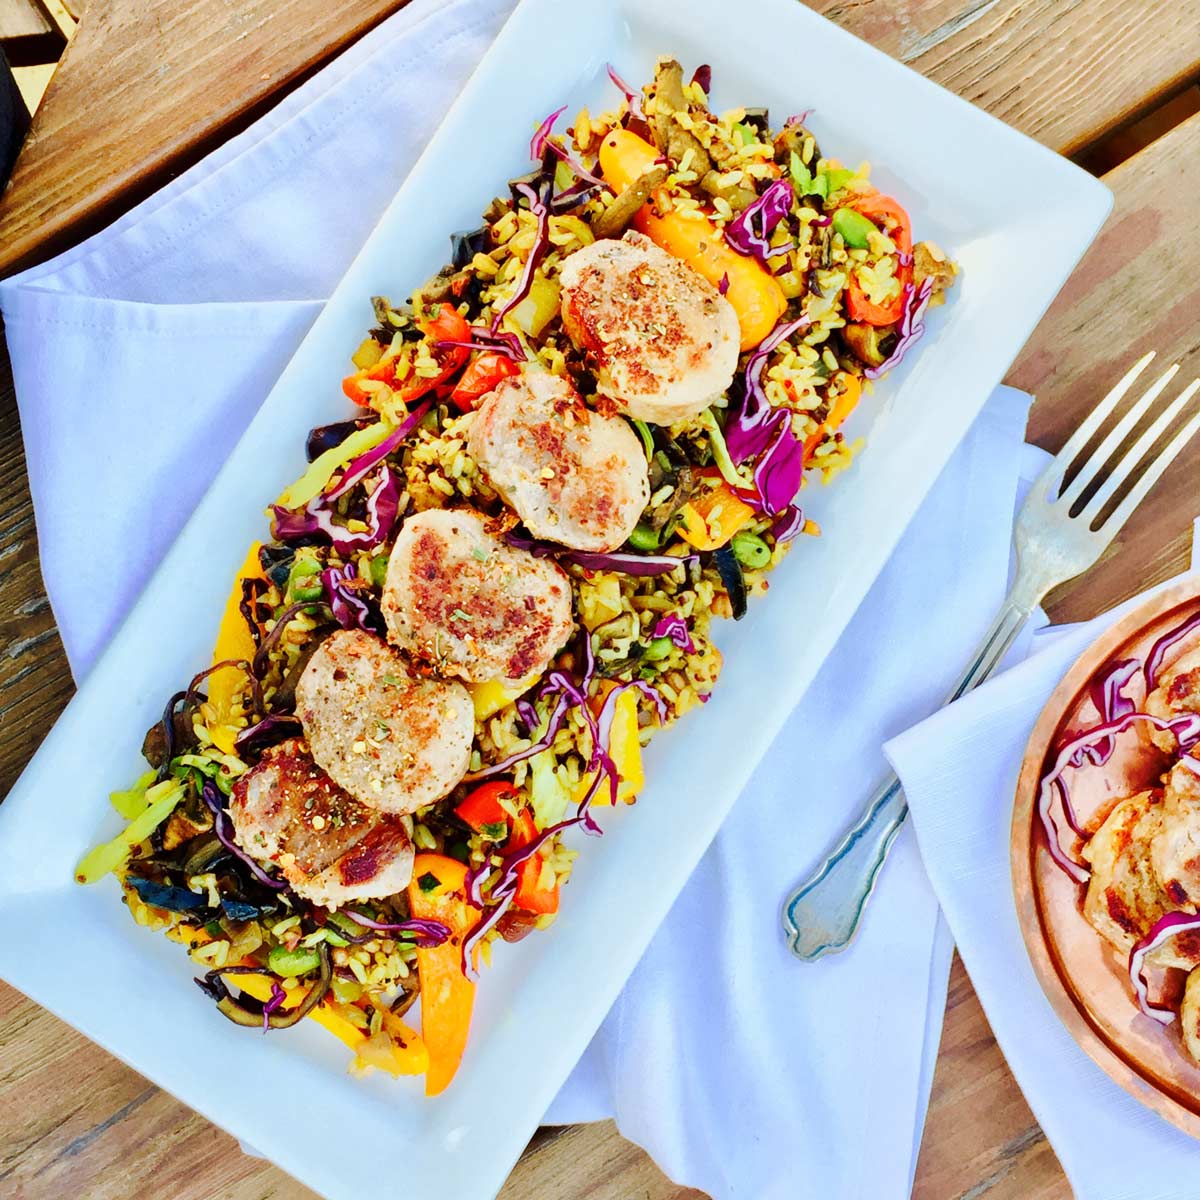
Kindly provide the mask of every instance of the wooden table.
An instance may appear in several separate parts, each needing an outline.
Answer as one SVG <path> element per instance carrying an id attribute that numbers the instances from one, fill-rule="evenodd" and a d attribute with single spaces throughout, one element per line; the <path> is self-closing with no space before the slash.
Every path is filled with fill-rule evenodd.
<path id="1" fill-rule="evenodd" d="M 1200 247 L 1193 229 L 1200 184 L 1200 114 L 1143 146 L 1161 121 L 1110 136 L 1176 93 L 1175 111 L 1200 108 L 1184 89 L 1200 69 L 1200 0 L 1165 5 L 1139 0 L 812 0 L 828 16 L 1048 145 L 1096 164 L 1138 150 L 1104 176 L 1118 198 L 1114 216 L 1013 368 L 1008 380 L 1039 395 L 1030 424 L 1031 440 L 1055 450 L 1127 360 L 1153 345 L 1193 375 L 1200 371 Z M 188 162 L 396 3 L 330 5 L 322 0 L 95 1 L 85 18 L 0 212 L 0 267 L 31 258 L 82 234 Z M 0 1194 L 33 1200 L 69 1195 L 126 1200 L 154 1191 L 177 1200 L 243 1200 L 310 1195 L 277 1168 L 239 1155 L 231 1139 L 11 989 L 0 985 Z M 913 1195 L 921 1199 L 1058 1200 L 1071 1194 L 1059 1165 L 1010 1076 L 961 964 L 955 963 L 929 1117 Z M 36 540 L 10 378 L 0 374 L 0 793 L 5 792 L 71 693 L 70 680 L 37 566 Z M 679 1200 L 700 1195 L 669 1183 L 643 1153 L 604 1124 L 538 1133 L 502 1194 L 505 1200 Z M 1155 489 L 1106 558 L 1086 579 L 1054 597 L 1053 616 L 1070 620 L 1092 615 L 1185 566 L 1196 500 L 1200 446 L 1194 446 Z M 169 98 L 141 79 L 150 60 L 174 85 Z M 232 72 L 227 53 L 235 38 L 240 69 Z"/>

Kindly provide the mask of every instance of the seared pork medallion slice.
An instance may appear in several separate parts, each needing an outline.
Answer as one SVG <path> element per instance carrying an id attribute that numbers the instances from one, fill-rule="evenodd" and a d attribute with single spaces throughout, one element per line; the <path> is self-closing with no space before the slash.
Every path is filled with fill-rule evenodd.
<path id="1" fill-rule="evenodd" d="M 620 240 L 600 239 L 570 255 L 563 264 L 561 309 L 564 326 L 595 372 L 598 391 L 618 403 L 631 417 L 659 424 L 669 424 L 693 417 L 709 407 L 730 385 L 738 362 L 740 334 L 736 312 L 716 288 L 686 264 L 664 251 L 642 234 L 630 231 Z"/>
<path id="2" fill-rule="evenodd" d="M 474 732 L 474 711 L 470 694 L 457 682 L 416 676 L 399 654 L 378 637 L 355 629 L 335 632 L 320 645 L 303 671 L 296 690 L 296 708 L 315 761 L 342 787 L 363 804 L 394 814 L 412 813 L 449 793 L 467 771 Z"/>
<path id="3" fill-rule="evenodd" d="M 592 412 L 568 381 L 545 371 L 527 369 L 521 375 L 503 380 L 490 394 L 477 412 L 468 437 L 468 450 L 503 497 L 534 535 L 583 551 L 612 551 L 626 542 L 650 498 L 647 465 L 642 443 L 625 419 Z"/>
<path id="4" fill-rule="evenodd" d="M 1160 719 L 1169 720 L 1188 714 L 1200 713 L 1200 647 L 1186 653 L 1159 674 L 1156 687 L 1146 699 L 1144 708 L 1147 713 Z M 1168 753 L 1175 753 L 1178 741 L 1170 731 L 1152 729 L 1149 736 L 1158 747 Z"/>
<path id="5" fill-rule="evenodd" d="M 1153 867 L 1167 895 L 1176 906 L 1200 904 L 1200 775 L 1181 761 L 1169 773 L 1165 780 L 1161 817 L 1161 826 L 1151 842 L 1150 850 Z"/>
<path id="6" fill-rule="evenodd" d="M 1084 848 L 1083 855 L 1091 864 L 1091 874 L 1084 905 L 1084 917 L 1115 947 L 1125 954 L 1172 906 L 1152 866 L 1149 852 L 1153 839 L 1162 828 L 1162 790 L 1146 790 L 1119 802 Z"/>
<path id="7" fill-rule="evenodd" d="M 240 846 L 258 861 L 276 866 L 296 893 L 321 906 L 334 907 L 350 901 L 381 898 L 403 891 L 411 877 L 414 852 L 403 818 L 383 814 L 360 803 L 336 784 L 315 762 L 301 738 L 292 738 L 266 750 L 258 763 L 235 781 L 228 808 Z"/>
<path id="8" fill-rule="evenodd" d="M 390 640 L 417 661 L 439 673 L 478 683 L 496 679 L 514 682 L 544 671 L 574 631 L 570 579 L 555 563 L 510 546 L 489 531 L 482 516 L 465 510 L 428 510 L 406 520 L 396 540 L 388 564 L 382 604 Z"/>

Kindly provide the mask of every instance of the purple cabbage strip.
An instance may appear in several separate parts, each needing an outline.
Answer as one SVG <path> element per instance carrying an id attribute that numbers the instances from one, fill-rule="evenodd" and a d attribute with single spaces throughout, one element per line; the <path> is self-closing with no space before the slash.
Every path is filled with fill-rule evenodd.
<path id="1" fill-rule="evenodd" d="M 1140 663 L 1135 659 L 1121 660 L 1104 674 L 1094 678 L 1089 684 L 1089 696 L 1098 713 L 1099 723 L 1108 723 L 1135 711 L 1135 705 L 1124 694 L 1123 690 L 1140 668 Z M 1106 764 L 1115 749 L 1115 739 L 1109 738 L 1096 743 L 1089 743 L 1081 747 L 1071 766 L 1078 768 L 1086 760 L 1097 766 Z"/>
<path id="2" fill-rule="evenodd" d="M 269 1018 L 282 1004 L 287 995 L 279 980 L 272 980 L 270 997 L 264 1005 L 262 1011 L 263 1033 L 269 1032 L 270 1027 Z"/>
<path id="3" fill-rule="evenodd" d="M 933 288 L 933 278 L 925 278 L 916 288 L 911 284 L 904 284 L 905 296 L 902 315 L 899 324 L 899 337 L 888 358 L 877 366 L 864 369 L 864 376 L 869 379 L 877 379 L 900 364 L 911 347 L 918 341 L 925 331 L 923 318 L 931 297 Z"/>
<path id="4" fill-rule="evenodd" d="M 222 802 L 221 794 L 212 780 L 206 779 L 201 789 L 201 798 L 213 814 L 215 831 L 223 846 L 244 864 L 259 883 L 278 891 L 286 890 L 289 886 L 286 880 L 277 879 L 266 872 L 258 862 L 241 849 L 235 839 L 232 820 Z"/>
<path id="5" fill-rule="evenodd" d="M 1177 739 L 1181 753 L 1187 753 L 1200 742 L 1200 714 L 1188 714 L 1168 720 L 1137 711 L 1131 711 L 1111 721 L 1104 722 L 1069 739 L 1059 750 L 1054 766 L 1041 778 L 1037 808 L 1045 832 L 1050 853 L 1055 862 L 1078 882 L 1087 882 L 1091 872 L 1086 864 L 1068 855 L 1059 842 L 1057 826 L 1051 811 L 1055 794 L 1066 803 L 1064 814 L 1074 830 L 1080 824 L 1069 809 L 1069 799 L 1065 786 L 1060 782 L 1064 770 L 1084 760 L 1086 747 L 1114 738 L 1139 721 L 1146 722 L 1159 729 L 1171 732 Z"/>
<path id="6" fill-rule="evenodd" d="M 695 646 L 686 621 L 677 614 L 667 614 L 660 618 L 653 627 L 651 636 L 655 638 L 668 637 L 676 647 L 688 653 L 694 653 Z"/>
<path id="7" fill-rule="evenodd" d="M 647 577 L 668 573 L 680 565 L 688 565 L 698 560 L 696 555 L 675 556 L 614 552 L 606 553 L 581 551 L 534 539 L 511 532 L 504 539 L 514 548 L 526 550 L 537 557 L 550 557 L 575 564 L 589 570 L 611 570 L 634 576 Z"/>
<path id="8" fill-rule="evenodd" d="M 777 516 L 791 507 L 800 489 L 804 467 L 804 446 L 793 430 L 791 410 L 778 409 L 781 419 L 775 418 L 776 435 L 768 447 L 759 457 L 752 472 L 758 495 L 755 504 L 767 516 Z"/>
<path id="9" fill-rule="evenodd" d="M 434 947 L 444 944 L 452 934 L 450 928 L 442 922 L 429 919 L 414 918 L 400 922 L 380 922 L 348 908 L 343 914 L 358 924 L 370 929 L 385 933 L 413 934 L 412 940 L 416 945 L 427 948 Z"/>
<path id="10" fill-rule="evenodd" d="M 399 507 L 400 489 L 397 477 L 389 467 L 385 467 L 380 479 L 368 496 L 366 514 L 367 530 L 354 533 L 333 520 L 333 511 L 327 507 L 331 497 L 323 495 L 316 498 L 303 510 L 290 510 L 278 505 L 273 506 L 275 537 L 284 542 L 315 534 L 326 536 L 340 554 L 350 554 L 357 550 L 371 548 L 385 540 L 394 525 Z"/>
<path id="11" fill-rule="evenodd" d="M 726 296 L 729 290 L 730 284 L 728 273 L 724 272 L 718 284 L 718 291 L 721 296 Z"/>
<path id="12" fill-rule="evenodd" d="M 711 89 L 712 71 L 710 64 L 702 64 L 695 69 L 691 82 L 698 84 L 707 96 Z"/>
<path id="13" fill-rule="evenodd" d="M 1147 693 L 1156 689 L 1157 677 L 1167 653 L 1176 644 L 1200 629 L 1200 613 L 1196 613 L 1161 637 L 1154 643 L 1146 657 L 1144 671 Z"/>
<path id="14" fill-rule="evenodd" d="M 772 407 L 762 386 L 761 378 L 768 356 L 793 334 L 810 323 L 808 317 L 801 317 L 793 321 L 779 324 L 757 348 L 747 361 L 744 373 L 741 404 L 730 416 L 724 431 L 727 447 L 734 462 L 740 463 L 764 450 L 777 433 L 777 426 L 772 420 L 772 414 L 783 411 Z"/>
<path id="15" fill-rule="evenodd" d="M 1132 947 L 1128 962 L 1128 970 L 1131 984 L 1143 1013 L 1164 1025 L 1172 1024 L 1176 1017 L 1175 1011 L 1166 1006 L 1153 1003 L 1149 997 L 1148 986 L 1143 973 L 1145 957 L 1180 933 L 1200 928 L 1200 914 L 1175 911 L 1166 914 L 1157 920 L 1145 936 Z"/>
<path id="16" fill-rule="evenodd" d="M 432 400 L 426 400 L 411 412 L 386 439 L 348 464 L 336 486 L 322 495 L 326 502 L 337 500 L 396 449 L 416 428 L 432 406 Z"/>
<path id="17" fill-rule="evenodd" d="M 503 773 L 520 762 L 532 757 L 546 749 L 552 744 L 565 719 L 570 700 L 564 693 L 551 714 L 546 733 L 536 742 L 526 749 L 515 752 L 500 762 L 464 776 L 464 781 L 473 782 Z"/>
<path id="18" fill-rule="evenodd" d="M 464 348 L 470 350 L 488 350 L 502 354 L 516 362 L 526 361 L 526 355 L 518 337 L 514 334 L 505 332 L 496 333 L 483 326 L 471 326 L 472 341 L 466 342 L 447 340 L 436 342 L 436 348 Z"/>
<path id="19" fill-rule="evenodd" d="M 248 750 L 261 750 L 287 737 L 294 736 L 302 731 L 299 719 L 290 714 L 271 713 L 260 721 L 239 732 L 235 739 L 235 748 L 240 756 Z"/>
<path id="20" fill-rule="evenodd" d="M 803 512 L 796 505 L 790 505 L 780 513 L 770 531 L 771 535 L 778 545 L 792 540 L 804 529 L 805 519 Z"/>
<path id="21" fill-rule="evenodd" d="M 737 253 L 756 259 L 766 267 L 769 259 L 789 252 L 796 247 L 794 240 L 778 247 L 771 246 L 769 238 L 778 225 L 787 217 L 794 199 L 794 192 L 790 181 L 780 179 L 771 184 L 760 196 L 725 227 L 725 239 Z"/>
<path id="22" fill-rule="evenodd" d="M 504 318 L 528 296 L 537 267 L 548 249 L 549 206 L 538 193 L 526 182 L 516 184 L 515 190 L 527 200 L 536 220 L 535 237 L 512 297 L 494 315 L 490 329 L 491 334 L 498 333 Z"/>
<path id="23" fill-rule="evenodd" d="M 565 148 L 554 141 L 551 135 L 553 127 L 558 118 L 567 109 L 566 105 L 547 116 L 536 131 L 530 144 L 530 158 L 539 161 L 547 149 L 573 172 L 579 180 L 601 187 L 607 186 L 605 181 L 586 168 L 568 153 Z"/>
<path id="24" fill-rule="evenodd" d="M 642 121 L 646 121 L 640 93 L 634 91 L 616 72 L 611 64 L 606 64 L 608 76 L 615 86 L 623 93 L 628 104 L 631 116 Z"/>
<path id="25" fill-rule="evenodd" d="M 350 563 L 340 567 L 327 567 L 321 575 L 333 616 L 344 629 L 358 629 L 380 635 L 384 633 L 382 617 L 372 597 L 352 585 L 359 581 L 355 565 Z"/>

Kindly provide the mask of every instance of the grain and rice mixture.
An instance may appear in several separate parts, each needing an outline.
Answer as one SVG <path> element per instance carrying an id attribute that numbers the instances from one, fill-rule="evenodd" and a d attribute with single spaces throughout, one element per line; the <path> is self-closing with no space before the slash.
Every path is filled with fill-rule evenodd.
<path id="1" fill-rule="evenodd" d="M 709 110 L 707 67 L 686 81 L 679 63 L 664 58 L 646 86 L 606 112 L 580 111 L 559 135 L 560 110 L 538 127 L 530 152 L 536 166 L 487 207 L 480 228 L 453 236 L 451 262 L 403 303 L 374 298 L 374 322 L 343 385 L 355 413 L 308 434 L 308 468 L 271 509 L 269 538 L 252 548 L 232 588 L 212 665 L 172 698 L 142 748 L 151 770 L 111 801 L 129 827 L 79 864 L 83 883 L 115 873 L 135 920 L 182 943 L 204 975 L 197 982 L 227 1017 L 249 1027 L 284 1028 L 310 1015 L 353 1049 L 355 1069 L 426 1074 L 431 1093 L 447 1085 L 463 1052 L 476 974 L 498 938 L 513 942 L 554 922 L 575 855 L 560 839 L 576 823 L 595 833 L 603 804 L 634 801 L 643 784 L 641 750 L 654 734 L 709 699 L 722 665 L 711 637 L 714 618 L 740 618 L 798 536 L 820 533 L 801 513 L 802 490 L 845 471 L 857 449 L 841 428 L 863 393 L 910 351 L 957 270 L 932 242 L 915 243 L 904 207 L 872 186 L 867 169 L 827 157 L 802 116 L 772 128 L 764 109 Z M 381 765 L 411 764 L 415 755 L 454 782 L 434 804 L 379 799 Z M 447 723 L 474 710 L 474 732 L 460 762 Z M 307 740 L 317 720 L 312 693 L 346 736 Z M 422 994 L 420 1034 L 402 1019 Z M 363 654 L 386 665 L 360 679 Z"/>

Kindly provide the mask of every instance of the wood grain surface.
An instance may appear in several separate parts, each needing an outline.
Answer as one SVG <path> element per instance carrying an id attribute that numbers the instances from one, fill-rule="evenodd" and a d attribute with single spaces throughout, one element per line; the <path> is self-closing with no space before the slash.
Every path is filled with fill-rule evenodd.
<path id="1" fill-rule="evenodd" d="M 242 1156 L 230 1138 L 11 989 L 0 984 L 0 1196 L 37 1200 L 73 1195 L 100 1200 L 132 1200 L 150 1193 L 186 1200 L 308 1197 L 313 1195 L 269 1164 Z M 1115 215 L 1015 365 L 1009 381 L 1038 393 L 1030 435 L 1054 450 L 1120 373 L 1121 365 L 1150 345 L 1200 371 L 1200 339 L 1195 322 L 1200 256 L 1193 230 L 1196 194 L 1200 194 L 1200 117 L 1194 117 L 1106 176 L 1117 196 Z M 1121 6 L 1096 0 L 962 3 L 949 0 L 864 0 L 819 6 L 858 31 L 890 14 L 893 24 L 878 34 L 897 53 L 958 90 L 1054 145 L 1074 147 L 1174 89 L 1189 69 L 1178 45 L 1143 48 L 1137 72 L 1126 66 L 1141 35 L 1124 27 L 1155 25 L 1157 6 Z M 1063 1200 L 1071 1194 L 1056 1160 L 1006 1068 L 961 965 L 955 963 L 929 1117 L 913 1195 L 920 1200 Z M 70 679 L 38 571 L 35 534 L 10 378 L 0 373 L 0 795 L 4 795 L 71 692 Z M 699 1195 L 667 1182 L 646 1156 L 606 1124 L 538 1133 L 502 1194 L 505 1200 L 697 1200 Z M 1195 446 L 1166 476 L 1106 558 L 1089 576 L 1054 599 L 1053 614 L 1061 620 L 1089 616 L 1183 567 L 1192 517 L 1200 506 Z M 64 190 L 70 167 L 84 169 L 81 190 L 95 184 L 69 126 L 59 128 Z M 1069 98 L 1079 90 L 1097 96 L 1094 113 Z M 303 8 L 302 0 L 280 0 L 274 11 Z M 254 45 L 274 26 L 263 25 L 247 39 Z M 1056 40 L 1053 55 L 1033 34 Z M 1114 39 L 1123 49 L 1115 57 L 1106 47 Z M 200 2 L 175 9 L 212 9 Z"/>
<path id="2" fill-rule="evenodd" d="M 405 0 L 106 0 L 82 23 L 40 107 L 31 136 L 0 207 L 0 272 L 41 257 L 103 224 L 199 157 L 282 91 Z M 805 0 L 813 7 L 878 47 L 1060 152 L 1073 153 L 1194 79 L 1200 0 L 1131 6 L 1123 0 Z"/>

